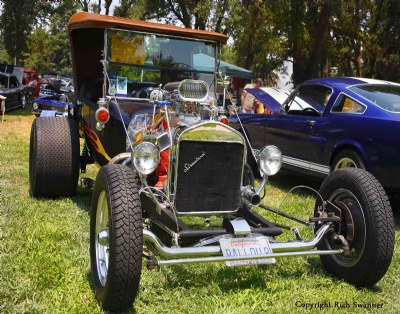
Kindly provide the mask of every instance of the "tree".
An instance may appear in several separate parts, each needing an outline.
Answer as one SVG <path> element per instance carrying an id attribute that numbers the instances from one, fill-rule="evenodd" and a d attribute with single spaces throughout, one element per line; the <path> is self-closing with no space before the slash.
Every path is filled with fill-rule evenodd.
<path id="1" fill-rule="evenodd" d="M 71 65 L 69 41 L 67 30 L 67 23 L 71 16 L 78 10 L 80 5 L 74 1 L 62 0 L 52 6 L 49 11 L 46 28 L 39 28 L 34 30 L 32 34 L 27 37 L 27 52 L 24 53 L 25 59 L 25 66 L 35 69 L 39 72 L 52 71 L 56 71 L 64 73 L 71 73 Z"/>
<path id="2" fill-rule="evenodd" d="M 54 67 L 54 63 L 52 61 L 52 52 L 50 48 L 52 47 L 50 38 L 45 30 L 41 28 L 37 28 L 32 34 L 28 35 L 27 40 L 27 46 L 29 53 L 26 53 L 25 68 L 35 69 L 39 73 L 47 71 L 51 71 Z"/>
<path id="3" fill-rule="evenodd" d="M 2 13 L 0 17 L 0 26 L 2 30 L 2 35 L 6 51 L 13 60 L 15 65 L 21 65 L 23 57 L 23 52 L 26 48 L 26 38 L 32 30 L 35 19 L 35 10 L 33 10 L 36 1 L 32 0 L 23 1 L 1 0 L 3 6 Z"/>
<path id="4" fill-rule="evenodd" d="M 377 0 L 375 6 L 371 7 L 370 18 L 367 23 L 368 42 L 365 43 L 362 55 L 365 66 L 365 70 L 368 76 L 372 77 L 400 82 L 400 19 L 400 3 L 397 1 L 383 0 Z"/>
<path id="5" fill-rule="evenodd" d="M 229 9 L 229 0 L 145 0 L 121 0 L 120 5 L 115 8 L 114 14 L 118 16 L 144 20 L 154 19 L 160 21 L 166 22 L 167 24 L 178 25 L 180 24 L 188 28 L 204 30 L 211 30 L 225 33 L 224 22 L 224 17 L 227 17 L 227 13 Z"/>

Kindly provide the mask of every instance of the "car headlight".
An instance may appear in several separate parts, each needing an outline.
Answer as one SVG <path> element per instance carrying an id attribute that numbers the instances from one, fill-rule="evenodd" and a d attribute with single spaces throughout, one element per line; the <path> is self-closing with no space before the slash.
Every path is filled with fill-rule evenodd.
<path id="1" fill-rule="evenodd" d="M 263 148 L 260 154 L 259 164 L 261 171 L 265 174 L 269 176 L 276 174 L 280 169 L 282 164 L 282 154 L 280 150 L 275 146 L 271 145 L 264 148 Z"/>
<path id="2" fill-rule="evenodd" d="M 155 171 L 158 166 L 159 162 L 159 151 L 157 147 L 153 144 L 149 142 L 142 142 L 136 146 L 132 154 L 134 167 L 140 174 L 145 175 L 150 174 Z"/>
<path id="3" fill-rule="evenodd" d="M 33 103 L 33 108 L 34 110 L 38 110 L 39 106 L 38 103 Z"/>

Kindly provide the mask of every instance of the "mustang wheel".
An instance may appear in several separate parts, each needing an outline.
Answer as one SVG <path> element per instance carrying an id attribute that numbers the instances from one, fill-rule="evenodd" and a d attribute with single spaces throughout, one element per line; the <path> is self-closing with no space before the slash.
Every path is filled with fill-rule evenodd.
<path id="1" fill-rule="evenodd" d="M 365 169 L 364 163 L 363 162 L 361 158 L 357 153 L 352 150 L 344 150 L 337 155 L 332 163 L 332 168 L 331 166 L 332 171 L 337 170 L 343 168 L 358 168 Z"/>
<path id="2" fill-rule="evenodd" d="M 394 248 L 394 220 L 390 204 L 382 186 L 371 174 L 361 169 L 348 168 L 336 171 L 327 177 L 321 186 L 320 193 L 325 200 L 329 200 L 339 209 L 335 209 L 335 214 L 341 216 L 341 222 L 335 225 L 335 230 L 325 238 L 317 248 L 321 250 L 337 249 L 343 246 L 337 238 L 343 238 L 349 245 L 349 254 L 327 255 L 320 257 L 325 269 L 333 275 L 359 287 L 372 286 L 378 282 L 385 274 L 390 264 Z"/>
<path id="3" fill-rule="evenodd" d="M 76 193 L 79 174 L 79 139 L 76 125 L 73 120 L 62 117 L 41 117 L 34 120 L 31 131 L 29 169 L 30 193 L 32 197 L 47 197 L 52 198 L 59 197 L 70 196 Z"/>
<path id="4" fill-rule="evenodd" d="M 102 167 L 97 176 L 93 194 L 90 227 L 90 246 L 91 268 L 95 296 L 105 310 L 118 312 L 126 310 L 132 306 L 138 290 L 141 273 L 143 244 L 142 215 L 139 194 L 139 185 L 132 170 L 125 165 L 113 164 Z"/>

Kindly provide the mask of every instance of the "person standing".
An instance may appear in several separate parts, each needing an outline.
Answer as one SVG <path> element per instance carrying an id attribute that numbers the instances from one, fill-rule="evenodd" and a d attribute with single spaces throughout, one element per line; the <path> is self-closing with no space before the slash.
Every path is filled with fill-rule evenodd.
<path id="1" fill-rule="evenodd" d="M 246 91 L 246 89 L 251 88 L 259 88 L 263 86 L 263 80 L 260 78 L 255 78 L 252 84 L 248 84 L 245 86 L 241 96 L 242 113 L 254 113 L 256 110 L 256 101 L 255 97 Z"/>

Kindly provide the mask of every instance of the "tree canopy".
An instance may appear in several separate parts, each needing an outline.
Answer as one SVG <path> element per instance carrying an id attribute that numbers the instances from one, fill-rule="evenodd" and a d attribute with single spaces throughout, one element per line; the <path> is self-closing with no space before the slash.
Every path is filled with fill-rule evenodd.
<path id="1" fill-rule="evenodd" d="M 324 76 L 360 76 L 390 80 L 400 82 L 400 2 L 391 0 L 134 0 L 67 0 L 45 1 L 26 0 L 22 1 L 0 0 L 1 5 L 0 24 L 1 39 L 0 44 L 0 62 L 9 63 L 32 68 L 42 71 L 55 71 L 70 72 L 69 44 L 66 29 L 67 22 L 71 15 L 80 10 L 145 20 L 150 20 L 197 29 L 221 32 L 230 36 L 229 45 L 223 48 L 222 55 L 225 61 L 253 70 L 254 76 L 261 77 L 269 84 L 274 84 L 277 78 L 277 73 L 288 61 L 293 63 L 292 83 L 297 84 L 309 78 Z"/>

